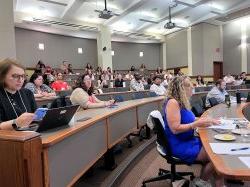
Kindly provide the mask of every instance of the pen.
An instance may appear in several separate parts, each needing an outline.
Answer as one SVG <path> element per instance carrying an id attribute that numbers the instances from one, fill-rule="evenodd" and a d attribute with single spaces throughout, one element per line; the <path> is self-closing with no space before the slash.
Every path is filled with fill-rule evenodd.
<path id="1" fill-rule="evenodd" d="M 231 149 L 231 151 L 237 151 L 246 150 L 250 148 L 250 147 L 243 147 L 241 148 Z"/>

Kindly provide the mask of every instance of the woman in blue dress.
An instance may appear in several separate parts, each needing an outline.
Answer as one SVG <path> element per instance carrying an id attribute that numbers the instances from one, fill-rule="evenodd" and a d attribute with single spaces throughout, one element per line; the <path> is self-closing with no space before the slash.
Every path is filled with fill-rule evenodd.
<path id="1" fill-rule="evenodd" d="M 199 138 L 194 136 L 194 129 L 198 127 L 204 127 L 215 124 L 219 124 L 217 120 L 209 118 L 200 118 L 196 120 L 194 115 L 190 109 L 190 105 L 189 100 L 192 95 L 193 86 L 189 77 L 182 76 L 176 77 L 169 83 L 167 94 L 167 98 L 164 104 L 163 110 L 164 116 L 165 130 L 165 134 L 168 138 L 170 146 L 173 156 L 174 156 L 184 161 L 188 164 L 192 164 L 195 161 L 200 161 L 204 163 L 203 167 L 201 171 L 201 178 L 207 181 L 214 174 L 216 186 L 220 187 L 224 186 L 224 179 L 216 174 L 212 164 L 209 160 L 207 154 L 202 146 L 201 142 Z"/>

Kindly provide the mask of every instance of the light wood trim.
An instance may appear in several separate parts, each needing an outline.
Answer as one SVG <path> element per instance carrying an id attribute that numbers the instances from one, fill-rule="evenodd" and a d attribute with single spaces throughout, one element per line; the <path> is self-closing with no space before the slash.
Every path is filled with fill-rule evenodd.
<path id="1" fill-rule="evenodd" d="M 40 136 L 40 134 L 32 131 L 25 132 L 23 131 L 7 130 L 0 130 L 0 138 L 1 140 L 10 141 L 12 140 L 17 141 L 24 142 L 30 139 Z"/>
<path id="2" fill-rule="evenodd" d="M 222 175 L 226 178 L 235 179 L 246 180 L 250 180 L 250 169 L 231 169 L 228 167 L 227 167 L 222 158 L 219 154 L 214 154 L 209 144 L 208 131 L 207 129 L 199 129 L 199 134 L 204 148 L 208 155 L 210 160 L 214 166 L 216 172 Z M 250 103 L 246 103 L 248 104 L 240 104 L 237 108 L 237 117 L 243 117 L 242 109 L 250 104 Z M 211 108 L 205 112 L 202 116 L 203 117 L 207 116 L 209 110 L 213 110 L 215 107 L 218 108 L 222 106 L 224 104 L 220 104 Z"/>
<path id="3" fill-rule="evenodd" d="M 42 157 L 43 159 L 43 176 L 44 178 L 43 183 L 45 184 L 42 184 L 46 187 L 49 187 L 50 185 L 49 169 L 49 162 L 48 153 L 48 149 L 43 149 Z"/>
<path id="4" fill-rule="evenodd" d="M 150 98 L 140 99 L 140 101 L 136 101 L 132 104 L 125 106 L 122 107 L 115 110 L 111 110 L 109 113 L 101 114 L 95 117 L 83 122 L 77 122 L 77 124 L 66 129 L 62 130 L 56 134 L 52 136 L 46 137 L 48 138 L 43 138 L 42 141 L 43 147 L 48 147 L 53 145 L 61 141 L 65 138 L 70 136 L 90 126 L 99 121 L 107 118 L 111 116 L 126 110 L 133 108 L 137 106 L 144 105 L 144 104 L 159 101 L 164 99 L 164 97 L 162 96 L 160 97 Z"/>

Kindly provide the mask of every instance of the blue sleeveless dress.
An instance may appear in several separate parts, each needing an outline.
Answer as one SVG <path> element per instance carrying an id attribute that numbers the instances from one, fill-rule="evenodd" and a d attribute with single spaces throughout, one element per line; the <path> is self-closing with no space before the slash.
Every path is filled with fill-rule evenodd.
<path id="1" fill-rule="evenodd" d="M 164 114 L 163 118 L 165 125 L 165 134 L 168 138 L 168 140 L 170 147 L 173 156 L 178 158 L 187 163 L 188 164 L 193 164 L 196 159 L 202 147 L 202 146 L 201 142 L 199 138 L 194 136 L 194 130 L 190 130 L 182 133 L 177 134 L 173 134 L 169 127 L 165 110 L 169 99 L 168 99 L 164 102 L 163 109 L 163 114 Z M 180 110 L 181 120 L 181 124 L 183 125 L 194 122 L 195 121 L 195 117 L 192 111 L 186 109 L 182 109 Z"/>

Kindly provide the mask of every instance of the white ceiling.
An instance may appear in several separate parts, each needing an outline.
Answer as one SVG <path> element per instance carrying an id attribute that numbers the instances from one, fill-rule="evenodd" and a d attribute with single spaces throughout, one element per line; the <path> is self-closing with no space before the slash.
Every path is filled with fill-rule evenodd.
<path id="1" fill-rule="evenodd" d="M 159 42 L 164 35 L 174 32 L 181 28 L 175 28 L 170 30 L 164 29 L 164 25 L 169 21 L 168 10 L 169 5 L 173 5 L 173 0 L 107 0 L 107 8 L 120 16 L 114 16 L 107 20 L 98 18 L 99 13 L 94 10 L 104 10 L 104 0 L 13 0 L 14 4 L 15 20 L 16 26 L 31 29 L 54 33 L 84 37 L 95 38 L 97 34 L 99 25 L 105 25 L 111 28 L 112 33 L 112 39 L 117 40 L 126 41 L 126 37 L 128 41 L 144 41 Z M 219 17 L 224 17 L 231 13 L 250 7 L 250 0 L 177 0 L 177 6 L 172 9 L 172 21 L 175 22 L 178 26 L 187 27 L 202 22 L 208 22 L 214 24 L 225 24 L 215 19 Z M 44 20 L 48 20 L 41 23 L 34 22 L 34 18 Z M 65 23 L 76 24 L 77 26 L 65 26 Z M 148 20 L 149 22 L 141 21 L 140 19 Z M 82 29 L 78 29 L 80 24 Z M 145 35 L 138 36 L 138 34 L 143 34 Z M 83 26 L 90 26 L 88 27 L 82 27 Z"/>

